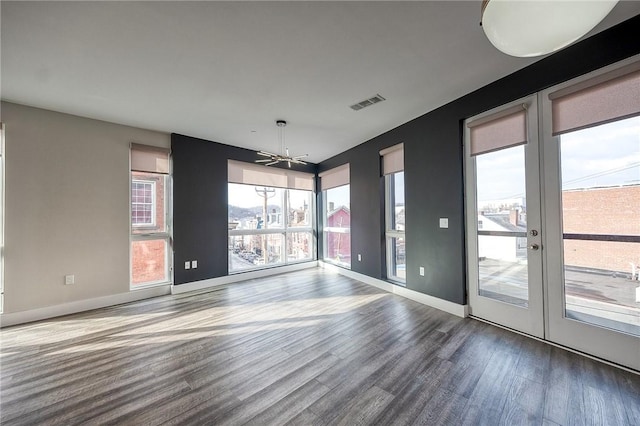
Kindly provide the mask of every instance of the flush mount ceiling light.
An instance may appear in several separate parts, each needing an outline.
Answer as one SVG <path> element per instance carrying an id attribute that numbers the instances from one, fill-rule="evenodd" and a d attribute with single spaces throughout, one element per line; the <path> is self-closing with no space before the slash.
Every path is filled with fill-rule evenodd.
<path id="1" fill-rule="evenodd" d="M 496 48 L 509 55 L 519 57 L 530 57 L 544 55 L 561 49 L 574 42 L 595 27 L 615 6 L 618 0 L 483 0 L 481 14 L 481 24 L 487 37 Z"/>
<path id="2" fill-rule="evenodd" d="M 281 162 L 286 162 L 291 169 L 291 163 L 306 165 L 307 163 L 301 160 L 309 155 L 307 154 L 296 156 L 290 156 L 288 148 L 285 147 L 284 129 L 288 123 L 283 120 L 277 120 L 276 124 L 278 127 L 278 137 L 281 150 L 281 154 L 276 154 L 265 151 L 258 151 L 257 154 L 269 158 L 255 160 L 256 163 L 263 163 L 267 166 L 275 165 Z"/>

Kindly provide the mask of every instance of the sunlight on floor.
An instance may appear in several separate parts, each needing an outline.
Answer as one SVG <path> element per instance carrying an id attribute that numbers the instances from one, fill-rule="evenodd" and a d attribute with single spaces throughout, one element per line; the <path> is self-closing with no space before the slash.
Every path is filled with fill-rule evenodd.
<path id="1" fill-rule="evenodd" d="M 182 315 L 178 324 L 168 311 L 118 316 L 120 325 L 115 329 L 125 330 L 109 334 L 99 343 L 77 344 L 46 354 L 52 356 L 63 354 L 154 344 L 163 344 L 209 338 L 317 326 L 329 320 L 335 320 L 334 315 L 347 314 L 390 295 L 383 293 L 379 294 L 340 296 L 225 306 L 207 307 L 191 313 Z M 12 336 L 5 333 L 3 356 L 14 354 L 19 351 L 24 351 L 25 347 L 36 342 L 39 347 L 50 344 L 61 344 L 59 337 L 49 329 L 34 325 L 21 327 L 19 334 Z M 64 331 L 65 339 L 73 339 L 93 333 L 107 332 L 106 324 L 113 328 L 115 315 L 60 322 L 58 326 L 60 331 Z"/>

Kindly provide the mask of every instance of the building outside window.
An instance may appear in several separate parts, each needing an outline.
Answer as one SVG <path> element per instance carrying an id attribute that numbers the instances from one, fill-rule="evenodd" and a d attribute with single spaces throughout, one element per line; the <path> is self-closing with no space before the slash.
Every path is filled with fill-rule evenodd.
<path id="1" fill-rule="evenodd" d="M 170 185 L 170 166 L 168 149 L 136 144 L 131 145 L 131 203 L 130 207 L 131 229 L 131 280 L 130 285 L 131 289 L 170 283 L 171 279 L 171 267 L 172 263 L 170 245 L 171 218 L 169 205 Z"/>
<path id="2" fill-rule="evenodd" d="M 228 207 L 229 238 L 228 249 L 229 272 L 233 273 L 312 260 L 315 259 L 313 199 L 314 177 L 310 174 L 229 160 Z"/>
<path id="3" fill-rule="evenodd" d="M 350 229 L 351 221 L 350 202 L 349 165 L 347 164 L 320 174 L 322 191 L 323 209 L 323 260 L 346 268 L 351 268 L 351 246 Z"/>
<path id="4" fill-rule="evenodd" d="M 156 197 L 155 191 L 156 185 L 156 181 L 133 180 L 131 190 L 131 223 L 133 227 L 146 226 L 153 226 L 155 223 L 155 201 Z"/>
<path id="5" fill-rule="evenodd" d="M 382 159 L 382 166 L 385 183 L 385 240 L 387 271 L 387 279 L 402 284 L 406 283 L 405 217 L 404 164 L 404 155 L 403 144 L 398 144 L 380 152 Z"/>

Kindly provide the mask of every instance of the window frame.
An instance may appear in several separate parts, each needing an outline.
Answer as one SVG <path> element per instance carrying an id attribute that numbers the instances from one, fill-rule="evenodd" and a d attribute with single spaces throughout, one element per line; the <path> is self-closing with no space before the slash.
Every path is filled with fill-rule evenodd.
<path id="1" fill-rule="evenodd" d="M 395 223 L 395 179 L 397 174 L 402 173 L 404 174 L 404 170 L 384 175 L 385 183 L 385 239 L 387 280 L 406 287 L 406 250 L 405 253 L 405 278 L 399 277 L 395 271 L 396 260 L 394 255 L 396 250 L 394 240 L 401 239 L 405 242 L 406 247 L 405 229 L 401 230 L 397 229 L 397 223 L 395 227 L 391 227 L 391 223 Z M 406 203 L 405 205 L 405 216 L 406 214 Z M 403 192 L 405 187 L 403 183 Z"/>
<path id="2" fill-rule="evenodd" d="M 322 191 L 323 209 L 323 215 L 322 219 L 323 229 L 323 261 L 330 263 L 334 265 L 348 269 L 351 269 L 352 264 L 351 260 L 351 256 L 349 256 L 349 262 L 340 262 L 332 260 L 327 251 L 329 246 L 328 241 L 329 234 L 349 234 L 349 247 L 351 244 L 351 221 L 349 221 L 349 228 L 330 226 L 327 225 L 328 217 L 328 197 L 327 195 L 328 191 L 339 188 L 348 187 L 349 195 L 349 214 L 351 211 L 350 182 L 345 184 L 328 188 Z"/>
<path id="3" fill-rule="evenodd" d="M 166 148 L 130 143 L 129 194 L 129 231 L 130 235 L 129 250 L 129 287 L 131 291 L 172 284 L 174 280 L 173 250 L 172 243 L 173 218 L 172 195 L 172 162 L 170 149 Z M 134 243 L 143 241 L 164 241 L 165 246 L 164 255 L 165 275 L 164 279 L 134 284 Z M 132 184 L 135 180 L 153 184 L 152 197 L 153 204 L 152 211 L 152 218 L 153 224 L 133 224 L 132 215 Z M 156 217 L 157 211 L 156 205 L 157 201 L 157 182 L 136 177 L 134 173 L 142 173 L 151 174 L 163 180 L 164 192 L 164 228 L 160 231 L 153 230 L 157 225 Z M 133 167 L 133 156 L 141 153 L 154 153 L 158 158 L 167 159 L 155 170 Z"/>
<path id="4" fill-rule="evenodd" d="M 157 199 L 156 190 L 157 189 L 155 181 L 136 179 L 132 177 L 131 184 L 138 184 L 151 185 L 151 223 L 133 223 L 133 214 L 131 220 L 131 227 L 142 229 L 143 228 L 152 228 L 156 226 L 156 203 Z M 149 205 L 149 203 L 135 203 L 131 200 L 131 213 L 133 213 L 133 204 L 142 205 Z M 132 189 L 131 198 L 133 197 L 133 187 Z"/>
<path id="5" fill-rule="evenodd" d="M 282 245 L 281 262 L 270 264 L 266 262 L 250 267 L 237 270 L 228 269 L 228 274 L 231 275 L 258 270 L 285 266 L 317 260 L 317 254 L 314 231 L 316 222 L 315 195 L 313 191 L 293 188 L 276 188 L 282 190 L 282 208 L 280 214 L 282 217 L 282 227 L 275 228 L 247 229 L 228 229 L 228 246 L 230 246 L 232 237 L 240 236 L 267 235 L 280 235 L 283 241 Z M 310 223 L 308 226 L 291 227 L 289 221 L 290 201 L 289 190 L 298 191 L 304 191 L 309 193 L 309 211 L 311 212 Z M 310 237 L 310 258 L 295 260 L 289 260 L 288 256 L 289 246 L 288 237 L 298 233 L 308 233 Z M 244 185 L 255 188 L 259 187 L 272 188 L 268 186 L 240 183 L 227 181 L 227 185 Z M 231 255 L 231 249 L 228 252 L 228 260 Z M 227 206 L 229 206 L 229 201 L 227 197 Z M 267 212 L 267 215 L 273 214 Z"/>

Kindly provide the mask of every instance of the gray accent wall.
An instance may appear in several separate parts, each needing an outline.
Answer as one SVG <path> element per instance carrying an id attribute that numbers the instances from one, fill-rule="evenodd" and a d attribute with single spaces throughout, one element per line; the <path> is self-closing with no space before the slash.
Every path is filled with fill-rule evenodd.
<path id="1" fill-rule="evenodd" d="M 228 183 L 227 164 L 229 159 L 253 163 L 258 157 L 255 151 L 173 133 L 171 139 L 173 168 L 174 216 L 174 258 L 175 262 L 174 281 L 176 285 L 220 277 L 228 275 Z M 306 166 L 292 165 L 292 169 L 316 174 L 316 165 L 311 163 Z M 184 270 L 184 262 L 198 260 L 198 269 Z"/>
<path id="2" fill-rule="evenodd" d="M 466 304 L 466 273 L 463 169 L 463 120 L 471 116 L 640 53 L 637 31 L 640 26 L 640 15 L 539 61 L 523 69 L 411 121 L 319 164 L 318 172 L 324 171 L 345 163 L 351 163 L 352 255 L 352 270 L 374 278 L 385 279 L 386 267 L 381 263 L 384 259 L 382 190 L 380 172 L 379 150 L 403 142 L 405 153 L 405 177 L 407 288 L 459 304 Z M 449 219 L 449 229 L 438 228 L 441 216 Z M 425 276 L 419 276 L 419 266 L 425 266 Z M 352 114 L 367 114 L 367 109 Z M 362 262 L 357 261 L 357 254 L 362 254 Z"/>

